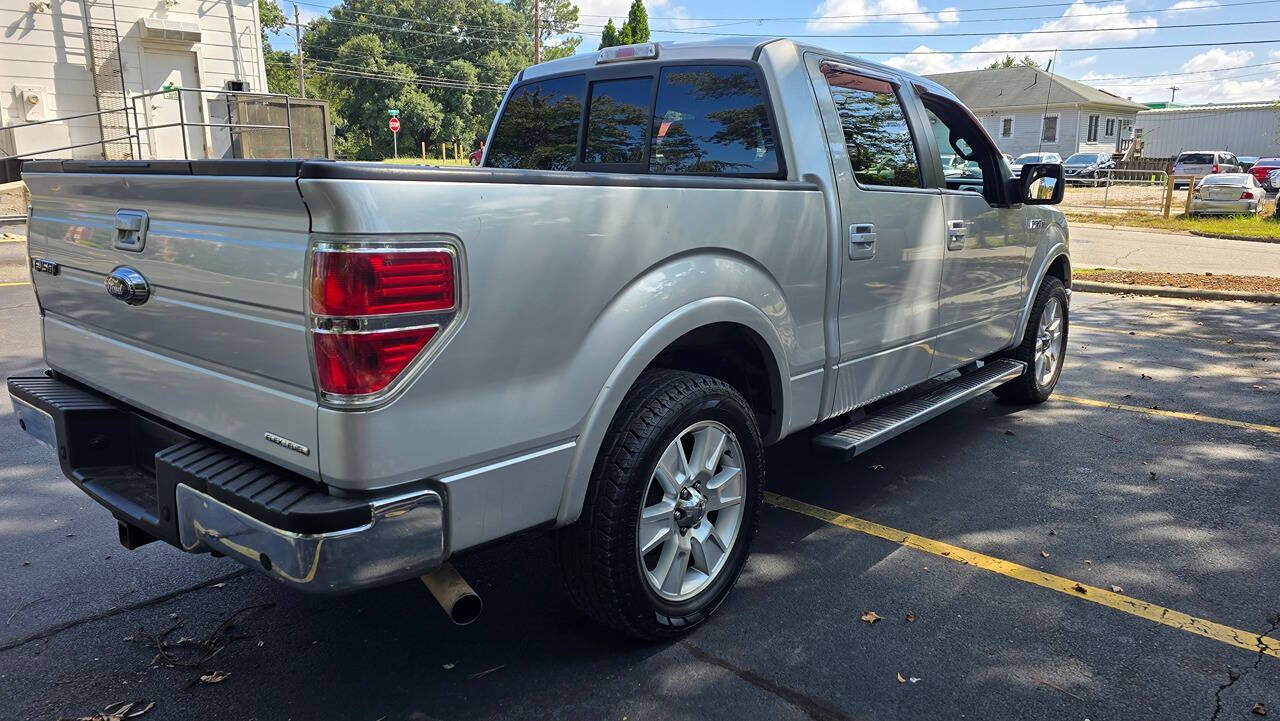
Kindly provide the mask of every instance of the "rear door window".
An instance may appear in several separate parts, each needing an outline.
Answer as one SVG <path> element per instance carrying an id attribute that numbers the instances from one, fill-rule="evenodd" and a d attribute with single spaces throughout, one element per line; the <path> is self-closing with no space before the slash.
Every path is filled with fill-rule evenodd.
<path id="1" fill-rule="evenodd" d="M 651 76 L 594 82 L 591 87 L 584 162 L 590 164 L 643 164 L 646 129 L 648 125 L 652 86 Z"/>
<path id="2" fill-rule="evenodd" d="M 654 173 L 736 175 L 776 177 L 780 171 L 774 130 L 770 122 L 761 85 L 755 72 L 749 67 L 705 65 L 701 66 L 666 66 L 661 72 L 656 103 L 652 117 L 649 170 Z"/>
<path id="3" fill-rule="evenodd" d="M 504 109 L 487 156 L 487 165 L 494 167 L 553 170 L 572 170 L 576 162 L 580 121 L 584 102 L 585 76 L 580 74 L 529 82 L 517 88 L 510 97 Z"/>

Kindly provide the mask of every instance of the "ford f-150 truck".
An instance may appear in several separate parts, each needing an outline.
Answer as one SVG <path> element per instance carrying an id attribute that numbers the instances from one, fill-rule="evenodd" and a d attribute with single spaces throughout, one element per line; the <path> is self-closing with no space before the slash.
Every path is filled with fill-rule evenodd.
<path id="1" fill-rule="evenodd" d="M 187 551 L 225 554 L 297 589 L 335 594 L 421 576 L 447 591 L 451 557 L 521 532 L 549 530 L 572 602 L 590 617 L 635 637 L 670 638 L 702 622 L 724 601 L 745 563 L 763 497 L 765 446 L 802 433 L 817 451 L 847 459 L 987 390 L 1015 403 L 1044 402 L 1058 381 L 1066 348 L 1070 275 L 1067 223 L 1051 205 L 1062 198 L 1061 165 L 1026 165 L 1015 179 L 982 126 L 946 89 L 920 76 L 780 39 L 627 45 L 530 67 L 514 78 L 491 130 L 481 168 L 436 168 L 325 161 L 33 161 L 22 173 L 32 193 L 29 250 L 48 372 L 7 382 L 20 424 L 55 449 L 64 475 L 116 517 L 126 547 L 160 539 Z M 963 178 L 947 176 L 945 159 L 956 155 L 975 170 Z"/>

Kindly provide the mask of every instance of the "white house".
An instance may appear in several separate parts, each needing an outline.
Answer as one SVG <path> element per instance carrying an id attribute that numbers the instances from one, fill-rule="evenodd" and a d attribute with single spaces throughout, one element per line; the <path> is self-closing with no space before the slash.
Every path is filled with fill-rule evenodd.
<path id="1" fill-rule="evenodd" d="M 1064 159 L 1075 152 L 1123 152 L 1138 112 L 1147 109 L 1142 105 L 1095 88 L 1028 66 L 938 74 L 928 76 L 950 90 L 975 113 L 1002 151 L 1015 156 L 1029 152 L 1058 152 Z"/>
<path id="2" fill-rule="evenodd" d="M 177 92 L 177 87 L 263 91 L 267 90 L 257 0 L 0 0 L 0 140 L 0 158 L 16 155 L 93 159 L 142 157 L 193 158 L 220 155 L 216 133 L 205 127 L 187 126 L 142 130 L 138 141 L 113 139 L 129 136 L 131 128 L 186 123 L 218 122 L 216 93 Z M 84 117 L 24 127 L 27 123 L 79 115 Z"/>
<path id="3" fill-rule="evenodd" d="M 1280 157 L 1280 102 L 1264 101 L 1247 103 L 1183 106 L 1141 111 L 1137 117 L 1136 127 L 1140 132 L 1142 157 L 1171 158 L 1186 150 L 1225 150 L 1240 156 Z"/>

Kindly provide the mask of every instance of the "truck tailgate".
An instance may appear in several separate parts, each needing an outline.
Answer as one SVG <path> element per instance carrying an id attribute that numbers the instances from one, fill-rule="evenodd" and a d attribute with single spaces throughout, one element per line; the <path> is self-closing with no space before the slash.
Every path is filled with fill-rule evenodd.
<path id="1" fill-rule="evenodd" d="M 32 272 L 42 312 L 46 361 L 52 369 L 160 417 L 316 478 L 316 401 L 305 329 L 305 274 L 309 217 L 292 173 L 231 176 L 121 172 L 39 172 L 39 166 L 23 173 L 32 194 L 29 249 L 32 258 L 56 262 L 56 273 Z M 109 294 L 103 282 L 122 265 L 143 275 L 151 293 L 144 304 L 130 305 Z M 135 239 L 126 229 L 139 212 L 146 214 L 144 237 L 139 250 L 121 249 Z M 267 433 L 294 442 L 296 448 L 267 440 Z"/>

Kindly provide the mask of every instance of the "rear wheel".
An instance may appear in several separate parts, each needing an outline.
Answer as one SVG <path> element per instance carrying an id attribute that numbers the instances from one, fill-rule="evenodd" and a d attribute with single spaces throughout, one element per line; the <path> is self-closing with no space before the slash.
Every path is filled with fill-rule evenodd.
<path id="1" fill-rule="evenodd" d="M 738 391 L 716 378 L 680 371 L 645 371 L 622 405 L 603 443 L 580 520 L 554 534 L 556 555 L 571 601 L 591 619 L 644 640 L 670 638 L 685 633 L 711 615 L 729 594 L 747 558 L 763 493 L 763 450 L 754 414 Z"/>
<path id="2" fill-rule="evenodd" d="M 1052 393 L 1060 375 L 1065 356 L 1069 322 L 1066 290 L 1060 279 L 1050 276 L 1043 281 L 1035 300 L 1022 343 L 1005 356 L 1026 363 L 1026 371 L 1020 376 L 994 389 L 994 393 L 1003 400 L 1028 403 L 1044 402 Z"/>

